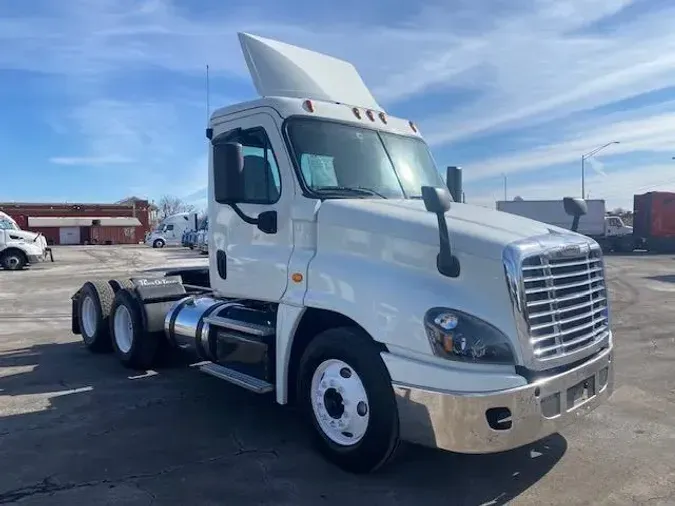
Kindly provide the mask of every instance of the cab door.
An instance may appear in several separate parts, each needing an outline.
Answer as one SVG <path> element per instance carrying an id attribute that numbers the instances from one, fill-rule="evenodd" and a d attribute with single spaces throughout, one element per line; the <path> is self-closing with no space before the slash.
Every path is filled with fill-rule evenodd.
<path id="1" fill-rule="evenodd" d="M 270 110 L 247 115 L 219 125 L 214 130 L 213 142 L 238 143 L 242 145 L 243 163 L 243 192 L 236 205 L 245 217 L 256 219 L 261 212 L 275 211 L 277 218 L 276 230 L 271 233 L 263 232 L 257 225 L 248 223 L 229 205 L 216 203 L 213 183 L 210 187 L 209 215 L 213 221 L 209 221 L 211 284 L 214 289 L 226 296 L 268 301 L 280 301 L 285 291 L 288 278 L 288 263 L 293 250 L 293 232 L 290 218 L 294 192 L 293 174 L 280 133 L 280 118 Z M 214 157 L 211 149 L 209 182 L 214 182 L 213 175 L 225 170 Z"/>

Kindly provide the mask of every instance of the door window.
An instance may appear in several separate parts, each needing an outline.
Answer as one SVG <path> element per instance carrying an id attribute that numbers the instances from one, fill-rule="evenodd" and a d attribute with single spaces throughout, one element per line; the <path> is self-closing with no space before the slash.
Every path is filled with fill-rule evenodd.
<path id="1" fill-rule="evenodd" d="M 242 145 L 244 162 L 243 173 L 244 197 L 240 203 L 250 203 L 270 205 L 275 203 L 280 199 L 281 181 L 277 160 L 269 139 L 263 127 L 257 127 L 251 129 L 239 131 L 225 137 L 222 142 L 237 142 Z M 224 168 L 215 166 L 213 170 L 224 170 Z"/>

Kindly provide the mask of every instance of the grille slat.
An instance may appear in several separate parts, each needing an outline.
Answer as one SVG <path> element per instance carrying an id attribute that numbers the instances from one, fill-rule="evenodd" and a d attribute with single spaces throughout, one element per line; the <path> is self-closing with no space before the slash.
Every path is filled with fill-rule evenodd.
<path id="1" fill-rule="evenodd" d="M 576 293 L 562 298 L 557 298 L 558 302 L 564 302 L 575 299 L 588 296 L 605 290 L 604 286 L 600 287 L 595 287 L 588 291 L 580 293 Z M 550 300 L 546 299 L 547 300 L 527 301 L 527 307 L 536 306 L 546 304 L 550 304 Z"/>
<path id="2" fill-rule="evenodd" d="M 535 325 L 530 326 L 531 331 L 536 331 L 559 324 L 562 325 L 585 319 L 594 317 L 596 315 L 605 311 L 605 307 L 599 307 L 585 313 L 564 319 L 560 319 L 557 323 L 553 321 Z M 558 312 L 554 312 L 554 314 L 559 314 L 560 310 Z M 585 305 L 583 307 L 584 309 L 589 306 Z M 542 338 L 537 338 L 538 340 Z"/>
<path id="3" fill-rule="evenodd" d="M 530 312 L 530 317 L 531 319 L 549 316 L 556 314 L 568 312 L 586 308 L 589 305 L 586 303 L 578 304 L 555 310 L 538 312 Z M 594 298 L 595 302 L 599 302 L 606 301 L 605 297 Z"/>
<path id="4" fill-rule="evenodd" d="M 525 290 L 526 295 L 547 292 L 552 290 L 556 291 L 570 288 L 574 288 L 588 285 L 589 282 L 600 281 L 604 280 L 602 276 L 596 276 L 596 277 L 587 279 L 582 281 L 560 285 L 555 287 L 529 288 Z M 546 280 L 555 280 L 551 277 L 547 277 Z M 575 275 L 576 278 L 580 275 Z"/>
<path id="5" fill-rule="evenodd" d="M 581 351 L 607 337 L 609 331 L 608 304 L 601 252 L 590 248 L 585 254 L 582 248 L 575 256 L 560 257 L 555 250 L 542 254 L 528 257 L 523 260 L 521 267 L 525 314 L 529 335 L 529 341 L 536 360 L 545 361 Z"/>
<path id="6" fill-rule="evenodd" d="M 556 264 L 556 267 L 565 267 L 578 266 L 583 265 L 583 266 L 587 265 L 587 260 L 583 260 L 579 261 L 563 262 Z M 541 266 L 534 265 L 532 266 L 523 266 L 522 270 L 525 272 L 533 270 L 541 269 Z M 596 263 L 600 263 L 602 259 L 596 258 L 598 259 L 591 259 L 592 262 Z"/>
<path id="7" fill-rule="evenodd" d="M 572 272 L 574 273 L 567 273 L 555 275 L 547 276 L 543 276 L 532 278 L 525 279 L 525 283 L 526 282 L 546 281 L 550 279 L 556 280 L 557 279 L 562 279 L 572 277 L 578 277 L 580 274 Z M 603 268 L 597 267 L 589 270 L 590 273 L 601 273 Z"/>

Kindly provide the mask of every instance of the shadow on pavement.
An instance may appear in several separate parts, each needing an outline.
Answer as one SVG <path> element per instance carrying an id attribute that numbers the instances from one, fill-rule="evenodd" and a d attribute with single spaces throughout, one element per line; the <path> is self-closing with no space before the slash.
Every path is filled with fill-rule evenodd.
<path id="1" fill-rule="evenodd" d="M 124 369 L 111 355 L 92 355 L 79 343 L 41 345 L 0 354 L 0 504 L 21 500 L 23 504 L 105 504 L 112 503 L 135 504 L 353 504 L 386 505 L 399 504 L 452 505 L 505 504 L 533 485 L 551 470 L 566 452 L 567 442 L 558 434 L 516 451 L 480 456 L 452 454 L 403 444 L 395 461 L 380 472 L 360 477 L 340 471 L 323 460 L 308 446 L 305 430 L 291 409 L 276 405 L 271 396 L 258 396 L 187 368 L 171 368 L 145 374 Z"/>
<path id="2" fill-rule="evenodd" d="M 646 279 L 663 282 L 666 283 L 675 283 L 675 274 L 670 274 L 672 275 L 660 275 L 648 276 L 644 278 Z"/>

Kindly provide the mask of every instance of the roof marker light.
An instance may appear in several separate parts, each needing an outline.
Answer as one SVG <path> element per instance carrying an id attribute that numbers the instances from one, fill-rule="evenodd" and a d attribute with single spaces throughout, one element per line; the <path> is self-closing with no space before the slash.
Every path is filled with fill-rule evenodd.
<path id="1" fill-rule="evenodd" d="M 353 107 L 352 110 L 353 114 L 355 115 L 357 119 L 361 119 L 361 114 L 360 110 L 356 107 Z"/>
<path id="2" fill-rule="evenodd" d="M 314 106 L 311 100 L 305 100 L 303 103 L 303 108 L 309 112 L 312 113 L 315 111 Z"/>
<path id="3" fill-rule="evenodd" d="M 387 120 L 386 116 L 384 112 L 380 112 L 378 116 L 379 116 L 380 120 L 385 124 L 387 124 Z"/>
<path id="4" fill-rule="evenodd" d="M 409 121 L 409 125 L 410 127 L 413 131 L 413 132 L 417 133 L 417 129 L 415 125 L 412 121 Z"/>
<path id="5" fill-rule="evenodd" d="M 373 111 L 369 110 L 366 111 L 366 116 L 372 121 L 374 121 L 374 115 Z"/>

